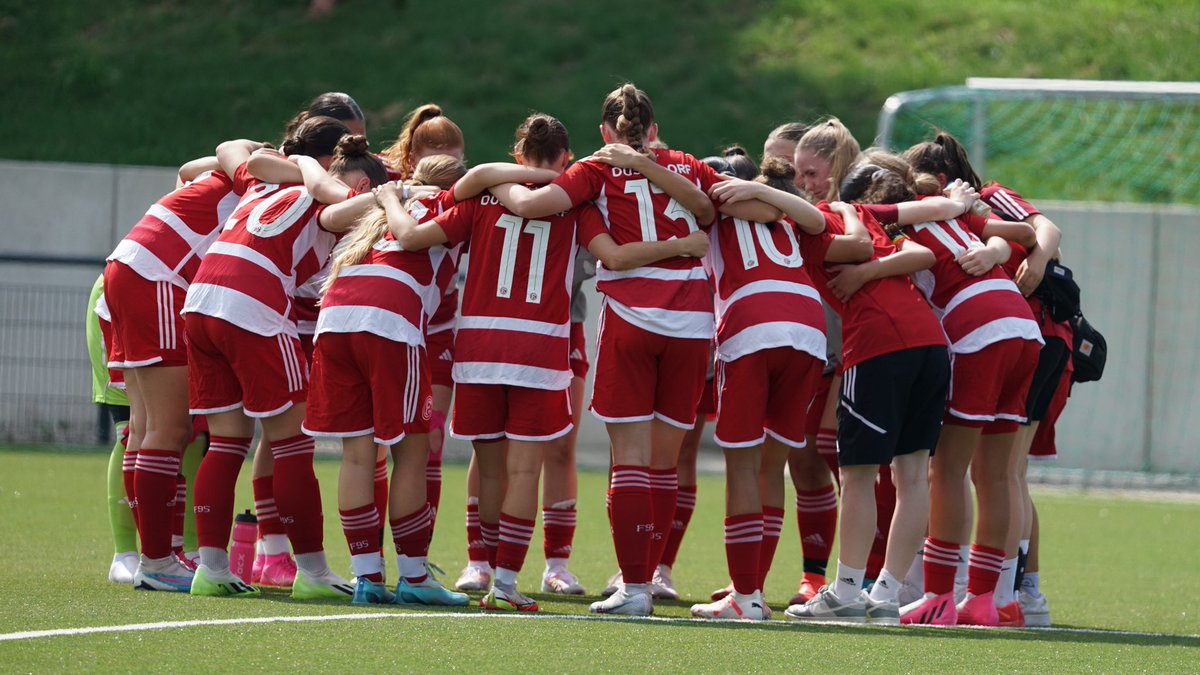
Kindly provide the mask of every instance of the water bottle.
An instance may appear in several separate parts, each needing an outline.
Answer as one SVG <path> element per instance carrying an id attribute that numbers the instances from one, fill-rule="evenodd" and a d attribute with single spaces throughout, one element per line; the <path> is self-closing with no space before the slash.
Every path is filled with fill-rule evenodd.
<path id="1" fill-rule="evenodd" d="M 235 516 L 230 554 L 230 570 L 247 584 L 251 583 L 251 577 L 255 559 L 255 550 L 257 535 L 257 520 L 250 510 Z"/>

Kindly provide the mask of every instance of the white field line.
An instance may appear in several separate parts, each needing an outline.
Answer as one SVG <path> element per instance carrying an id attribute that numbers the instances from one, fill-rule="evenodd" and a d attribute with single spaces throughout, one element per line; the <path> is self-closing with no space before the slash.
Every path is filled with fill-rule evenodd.
<path id="1" fill-rule="evenodd" d="M 348 614 L 257 617 L 161 622 L 0 633 L 0 642 L 96 634 L 135 632 L 180 628 L 281 623 L 303 623 L 389 619 L 438 619 L 517 620 L 606 621 L 610 620 L 667 623 L 712 623 L 708 620 L 673 617 L 606 617 L 587 615 L 517 614 L 496 614 L 477 612 L 466 613 L 456 612 L 380 612 Z M 1024 630 L 1034 633 L 1087 635 L 1138 638 L 1170 638 L 1200 641 L 1200 635 L 1155 633 L 1077 628 L 1031 628 Z M 783 626 L 801 629 L 808 623 L 774 620 L 760 623 L 774 627 Z M 822 625 L 855 625 L 840 623 L 812 622 Z M 991 630 L 995 629 L 960 627 L 972 630 Z"/>

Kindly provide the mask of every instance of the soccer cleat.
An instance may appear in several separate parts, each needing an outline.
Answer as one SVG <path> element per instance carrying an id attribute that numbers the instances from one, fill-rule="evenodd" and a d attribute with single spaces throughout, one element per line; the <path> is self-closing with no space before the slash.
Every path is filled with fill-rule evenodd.
<path id="1" fill-rule="evenodd" d="M 183 565 L 173 553 L 163 559 L 155 560 L 147 558 L 143 555 L 139 557 L 139 564 L 132 580 L 133 588 L 140 590 L 146 590 L 176 592 L 186 593 L 190 591 L 193 578 L 193 572 Z"/>
<path id="2" fill-rule="evenodd" d="M 541 592 L 569 595 L 584 595 L 586 591 L 577 578 L 568 570 L 564 567 L 549 568 L 548 566 L 543 575 L 541 586 Z"/>
<path id="3" fill-rule="evenodd" d="M 819 574 L 806 572 L 803 576 L 797 592 L 790 600 L 789 605 L 803 605 L 816 596 L 820 588 L 825 585 L 825 577 Z"/>
<path id="4" fill-rule="evenodd" d="M 608 579 L 606 586 L 602 591 L 600 595 L 604 598 L 607 598 L 611 596 L 624 586 L 623 577 L 622 573 L 619 571 Z"/>
<path id="5" fill-rule="evenodd" d="M 319 574 L 312 574 L 302 569 L 298 570 L 292 588 L 292 598 L 299 600 L 330 599 L 344 599 L 348 597 L 352 598 L 355 593 L 355 586 L 327 568 Z"/>
<path id="6" fill-rule="evenodd" d="M 906 578 L 902 584 L 898 594 L 898 602 L 901 607 L 904 607 L 921 600 L 924 596 L 924 592 L 921 586 L 913 584 Z"/>
<path id="7" fill-rule="evenodd" d="M 359 577 L 356 581 L 351 604 L 356 605 L 385 604 L 394 604 L 395 596 L 390 589 L 381 583 L 377 583 L 365 578 Z"/>
<path id="8" fill-rule="evenodd" d="M 895 626 L 899 625 L 899 606 L 897 602 L 891 601 L 876 601 L 871 598 L 868 592 L 863 591 L 861 597 L 865 606 L 865 620 L 869 624 Z"/>
<path id="9" fill-rule="evenodd" d="M 1052 626 L 1047 596 L 1040 593 L 1034 595 L 1021 590 L 1018 594 L 1018 600 L 1024 619 L 1025 627 L 1048 627 Z"/>
<path id="10" fill-rule="evenodd" d="M 656 567 L 650 586 L 653 599 L 676 600 L 680 600 L 680 595 L 677 591 L 671 575 L 671 568 L 665 565 L 661 564 Z"/>
<path id="11" fill-rule="evenodd" d="M 125 552 L 114 555 L 108 574 L 108 580 L 112 583 L 128 585 L 132 584 L 139 565 L 139 555 L 135 552 Z"/>
<path id="12" fill-rule="evenodd" d="M 510 592 L 493 587 L 482 599 L 479 606 L 486 610 L 496 611 L 537 612 L 539 608 L 537 602 L 515 590 Z"/>
<path id="13" fill-rule="evenodd" d="M 490 566 L 485 562 L 481 563 L 471 562 L 464 568 L 455 584 L 456 591 L 486 591 L 490 587 L 492 578 L 492 571 Z"/>
<path id="14" fill-rule="evenodd" d="M 628 593 L 626 588 L 623 584 L 614 593 L 604 600 L 591 603 L 588 610 L 593 613 L 634 616 L 650 616 L 653 612 L 652 598 L 650 592 L 644 592 L 632 594 Z"/>
<path id="15" fill-rule="evenodd" d="M 978 596 L 970 596 L 956 605 L 957 613 L 957 625 L 965 625 L 995 627 L 999 624 L 999 616 L 994 603 L 994 593 L 989 592 Z"/>
<path id="16" fill-rule="evenodd" d="M 1026 626 L 1025 620 L 1020 603 L 1016 600 L 1002 607 L 997 608 L 999 627 L 1021 628 Z"/>
<path id="17" fill-rule="evenodd" d="M 291 554 L 285 553 L 273 555 L 260 555 L 256 557 L 254 566 L 252 570 L 252 579 L 262 586 L 285 588 L 293 588 L 297 575 L 297 566 Z"/>
<path id="18" fill-rule="evenodd" d="M 806 603 L 792 605 L 787 608 L 784 614 L 792 619 L 844 623 L 866 623 L 866 606 L 863 601 L 861 593 L 849 602 L 842 602 L 833 593 L 829 586 L 822 586 L 816 595 Z"/>
<path id="19" fill-rule="evenodd" d="M 732 582 L 725 587 L 713 591 L 710 595 L 710 600 L 714 603 L 730 595 L 734 592 L 734 588 Z"/>
<path id="20" fill-rule="evenodd" d="M 769 610 L 763 600 L 761 591 L 756 591 L 747 603 L 737 603 L 733 592 L 714 602 L 701 604 L 694 604 L 691 608 L 691 613 L 693 617 L 708 619 L 721 619 L 751 621 L 762 621 L 770 618 Z"/>
<path id="21" fill-rule="evenodd" d="M 469 597 L 464 593 L 451 591 L 445 588 L 433 576 L 427 576 L 425 580 L 419 583 L 413 584 L 402 577 L 397 585 L 395 595 L 397 604 L 410 604 L 452 606 L 464 606 L 470 603 Z"/>
<path id="22" fill-rule="evenodd" d="M 214 570 L 200 563 L 194 575 L 190 591 L 192 595 L 214 597 L 260 597 L 260 591 L 244 582 L 227 568 L 223 570 Z"/>
<path id="23" fill-rule="evenodd" d="M 900 611 L 900 623 L 906 625 L 915 625 L 953 626 L 957 624 L 958 620 L 957 610 L 953 598 L 953 592 L 939 595 L 928 594 L 917 601 L 903 607 Z"/>

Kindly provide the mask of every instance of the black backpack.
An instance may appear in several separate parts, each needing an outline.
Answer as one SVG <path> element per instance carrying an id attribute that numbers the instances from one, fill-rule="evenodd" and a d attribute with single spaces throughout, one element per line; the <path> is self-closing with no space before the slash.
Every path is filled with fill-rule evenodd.
<path id="1" fill-rule="evenodd" d="M 1082 314 L 1078 314 L 1071 321 L 1074 335 L 1071 355 L 1074 368 L 1071 381 L 1078 383 L 1096 381 L 1101 379 L 1105 367 L 1107 355 L 1107 345 L 1104 336 L 1087 321 Z"/>
<path id="2" fill-rule="evenodd" d="M 1070 320 L 1080 313 L 1080 288 L 1074 280 L 1072 271 L 1059 261 L 1051 259 L 1047 264 L 1042 281 L 1033 294 L 1040 299 L 1055 323 L 1059 323 Z"/>

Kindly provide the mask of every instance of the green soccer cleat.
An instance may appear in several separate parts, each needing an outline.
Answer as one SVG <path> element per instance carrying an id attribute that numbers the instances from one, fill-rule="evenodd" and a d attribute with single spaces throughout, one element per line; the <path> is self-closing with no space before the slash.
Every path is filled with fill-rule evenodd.
<path id="1" fill-rule="evenodd" d="M 200 563 L 195 571 L 190 588 L 191 595 L 213 597 L 260 597 L 260 591 L 244 582 L 227 568 L 223 570 L 214 570 Z"/>
<path id="2" fill-rule="evenodd" d="M 327 599 L 338 599 L 343 600 L 354 597 L 355 587 L 350 582 L 336 574 L 327 568 L 320 574 L 314 575 L 300 568 L 297 572 L 295 580 L 292 586 L 292 598 L 300 600 Z"/>
<path id="3" fill-rule="evenodd" d="M 495 611 L 537 612 L 539 608 L 537 602 L 515 590 L 510 592 L 493 587 L 487 595 L 481 600 L 480 605 L 484 610 Z"/>

